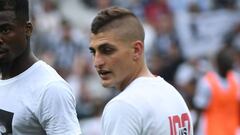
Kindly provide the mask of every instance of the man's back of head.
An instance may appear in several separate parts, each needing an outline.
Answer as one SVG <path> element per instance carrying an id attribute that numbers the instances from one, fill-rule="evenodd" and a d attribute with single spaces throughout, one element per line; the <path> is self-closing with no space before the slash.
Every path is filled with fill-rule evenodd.
<path id="1" fill-rule="evenodd" d="M 217 55 L 216 58 L 216 63 L 217 69 L 220 75 L 221 76 L 225 78 L 228 72 L 233 69 L 233 54 L 231 50 L 227 50 L 223 49 L 225 50 L 220 50 Z"/>

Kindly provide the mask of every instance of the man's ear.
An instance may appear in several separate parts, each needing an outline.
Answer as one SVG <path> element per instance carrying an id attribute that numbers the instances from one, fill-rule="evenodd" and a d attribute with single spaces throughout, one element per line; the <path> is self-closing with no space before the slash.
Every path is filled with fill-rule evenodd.
<path id="1" fill-rule="evenodd" d="M 30 37 L 32 35 L 33 27 L 32 23 L 30 22 L 26 22 L 25 28 L 25 32 L 28 37 Z"/>
<path id="2" fill-rule="evenodd" d="M 133 56 L 134 61 L 135 61 L 141 58 L 144 52 L 144 43 L 142 41 L 138 40 L 139 41 L 135 41 L 133 44 L 134 53 Z"/>

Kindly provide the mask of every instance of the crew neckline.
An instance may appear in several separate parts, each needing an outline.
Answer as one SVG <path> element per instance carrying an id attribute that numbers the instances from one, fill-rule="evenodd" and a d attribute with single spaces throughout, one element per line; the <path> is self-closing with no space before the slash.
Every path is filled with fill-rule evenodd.
<path id="1" fill-rule="evenodd" d="M 26 76 L 31 73 L 38 67 L 43 63 L 45 63 L 43 61 L 39 60 L 36 62 L 26 70 L 18 75 L 14 77 L 4 80 L 0 80 L 0 86 L 3 85 L 5 85 L 16 81 Z"/>
<path id="2" fill-rule="evenodd" d="M 154 81 L 158 80 L 162 80 L 163 78 L 159 76 L 151 77 L 142 76 L 135 78 L 125 89 L 124 91 L 129 87 L 134 84 L 138 82 L 145 82 L 146 80 L 150 80 Z"/>

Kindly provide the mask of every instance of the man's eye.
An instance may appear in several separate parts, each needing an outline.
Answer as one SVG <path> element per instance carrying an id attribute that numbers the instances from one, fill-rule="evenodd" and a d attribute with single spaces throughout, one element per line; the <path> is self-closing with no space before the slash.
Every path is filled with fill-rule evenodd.
<path id="1" fill-rule="evenodd" d="M 4 34 L 8 34 L 11 30 L 10 28 L 2 28 L 1 30 L 0 28 L 0 33 Z"/>
<path id="2" fill-rule="evenodd" d="M 102 51 L 104 54 L 112 54 L 114 51 L 114 49 L 110 48 L 103 48 Z"/>
<path id="3" fill-rule="evenodd" d="M 90 53 L 93 55 L 95 55 L 95 51 L 94 50 L 90 50 Z"/>

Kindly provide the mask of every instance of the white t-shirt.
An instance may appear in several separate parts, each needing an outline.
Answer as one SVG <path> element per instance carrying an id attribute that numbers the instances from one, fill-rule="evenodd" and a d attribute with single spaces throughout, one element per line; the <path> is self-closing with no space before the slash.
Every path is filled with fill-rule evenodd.
<path id="1" fill-rule="evenodd" d="M 126 89 L 113 99 L 107 104 L 104 110 L 102 118 L 102 123 L 104 135 L 178 135 L 182 134 L 187 135 L 193 135 L 192 122 L 189 110 L 185 102 L 181 96 L 174 87 L 169 84 L 160 77 L 151 78 L 147 77 L 139 77 L 132 82 Z"/>
<path id="2" fill-rule="evenodd" d="M 81 132 L 78 120 L 76 116 L 75 105 L 76 107 L 75 99 L 68 84 L 56 73 L 54 69 L 42 61 L 38 61 L 28 69 L 22 73 L 15 77 L 10 79 L 4 80 L 0 80 L 0 134 L 4 133 L 16 135 L 77 135 L 81 134 Z"/>

